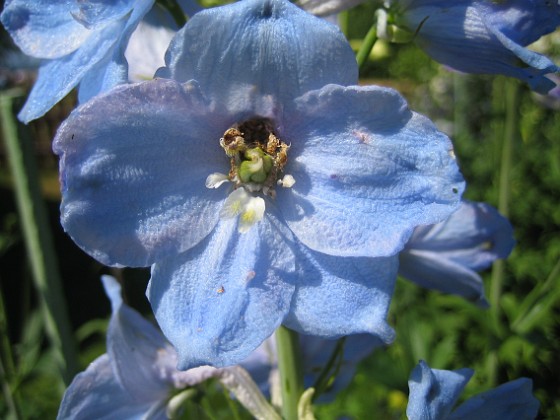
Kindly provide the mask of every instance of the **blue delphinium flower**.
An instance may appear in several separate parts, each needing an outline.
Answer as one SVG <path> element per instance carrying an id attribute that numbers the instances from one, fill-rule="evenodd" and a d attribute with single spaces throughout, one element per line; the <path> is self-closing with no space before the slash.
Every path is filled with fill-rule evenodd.
<path id="1" fill-rule="evenodd" d="M 499 1 L 477 0 L 390 0 L 386 4 L 389 14 L 382 8 L 378 16 L 378 34 L 379 38 L 415 40 L 416 44 L 435 60 L 449 67 L 466 73 L 483 74 L 501 74 L 519 79 L 529 84 L 534 91 L 545 93 L 554 88 L 556 84 L 545 75 L 558 73 L 560 69 L 548 58 L 525 47 L 541 37 L 554 31 L 560 24 L 560 6 L 556 0 L 517 0 Z M 317 15 L 324 16 L 355 6 L 364 0 L 299 0 L 301 7 Z M 401 32 L 396 38 L 394 29 L 407 31 L 407 36 Z"/>
<path id="2" fill-rule="evenodd" d="M 512 250 L 515 243 L 512 225 L 491 206 L 484 203 L 463 202 L 460 208 L 445 221 L 434 225 L 417 227 L 400 255 L 399 274 L 423 287 L 461 296 L 482 306 L 487 306 L 482 279 L 477 272 L 486 269 L 498 258 L 506 258 Z"/>
<path id="3" fill-rule="evenodd" d="M 464 183 L 456 164 L 450 141 L 428 119 L 410 111 L 400 94 L 388 88 L 349 86 L 357 82 L 357 67 L 352 50 L 337 28 L 283 0 L 248 0 L 197 13 L 175 37 L 166 56 L 167 67 L 158 72 L 159 79 L 120 87 L 77 108 L 58 131 L 53 148 L 60 157 L 60 175 L 62 187 L 61 222 L 79 246 L 106 265 L 152 266 L 148 296 L 162 330 L 178 351 L 182 370 L 205 363 L 220 366 L 241 362 L 282 324 L 304 334 L 330 338 L 362 333 L 374 334 L 387 343 L 394 335 L 385 320 L 394 284 L 400 251 L 417 225 L 444 221 L 459 205 Z"/>
<path id="4" fill-rule="evenodd" d="M 122 301 L 120 284 L 111 276 L 104 276 L 102 280 L 107 294 L 112 303 L 112 313 L 107 332 L 107 353 L 94 360 L 85 371 L 77 375 L 64 394 L 58 414 L 58 419 L 134 419 L 138 418 L 163 419 L 169 418 L 170 412 L 180 409 L 172 398 L 176 395 L 180 404 L 181 398 L 180 391 L 194 386 L 212 378 L 217 378 L 240 399 L 241 403 L 254 413 L 273 414 L 272 418 L 279 418 L 265 402 L 264 398 L 246 372 L 238 367 L 218 369 L 208 366 L 203 366 L 185 371 L 177 371 L 177 354 L 158 329 Z"/>
<path id="5" fill-rule="evenodd" d="M 534 419 L 538 413 L 539 402 L 532 394 L 532 381 L 527 378 L 521 378 L 501 385 L 494 389 L 475 395 L 453 410 L 464 388 L 475 371 L 467 368 L 451 371 L 445 370 L 431 369 L 424 361 L 420 361 L 411 374 L 409 381 L 410 396 L 406 413 L 409 420 L 468 420 L 488 419 L 511 420 Z"/>
<path id="6" fill-rule="evenodd" d="M 545 76 L 548 74 L 558 73 L 560 68 L 545 56 L 525 48 L 542 36 L 555 31 L 560 24 L 560 6 L 557 1 L 547 0 L 513 0 L 503 1 L 469 0 L 393 0 L 396 23 L 414 33 L 414 41 L 433 59 L 454 69 L 465 73 L 486 74 L 501 74 L 519 79 L 529 84 L 532 90 L 545 93 L 555 87 L 555 83 Z"/>
<path id="7" fill-rule="evenodd" d="M 79 99 L 83 102 L 99 93 L 127 80 L 127 65 L 124 55 L 124 49 L 132 32 L 142 18 L 152 7 L 154 0 L 89 1 L 37 0 L 7 0 L 0 18 L 2 23 L 20 49 L 27 55 L 45 60 L 40 67 L 37 79 L 24 106 L 17 117 L 26 123 L 42 116 L 79 84 Z"/>

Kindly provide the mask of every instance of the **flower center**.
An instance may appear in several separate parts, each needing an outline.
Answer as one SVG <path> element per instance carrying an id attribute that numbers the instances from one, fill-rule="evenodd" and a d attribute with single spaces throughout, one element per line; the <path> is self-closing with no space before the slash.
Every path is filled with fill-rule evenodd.
<path id="1" fill-rule="evenodd" d="M 236 124 L 226 130 L 219 143 L 230 160 L 230 169 L 228 174 L 214 173 L 207 178 L 206 183 L 207 188 L 217 188 L 225 182 L 233 182 L 234 190 L 228 197 L 221 212 L 221 217 L 228 218 L 240 216 L 238 230 L 243 233 L 263 218 L 264 214 L 265 203 L 263 197 L 254 197 L 250 193 L 262 192 L 266 196 L 275 198 L 275 187 L 278 185 L 288 189 L 296 182 L 291 175 L 285 175 L 280 178 L 288 161 L 288 151 L 290 146 L 277 137 L 274 132 L 272 122 L 264 118 L 253 118 L 240 124 Z"/>

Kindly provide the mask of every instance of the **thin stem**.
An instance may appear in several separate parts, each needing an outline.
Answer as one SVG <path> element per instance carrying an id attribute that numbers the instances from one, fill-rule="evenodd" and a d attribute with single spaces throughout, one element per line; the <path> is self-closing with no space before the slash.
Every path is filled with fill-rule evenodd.
<path id="1" fill-rule="evenodd" d="M 374 23 L 369 30 L 364 38 L 356 57 L 357 62 L 360 70 L 366 62 L 377 40 L 377 25 L 378 24 Z"/>
<path id="2" fill-rule="evenodd" d="M 510 180 L 512 172 L 513 152 L 518 130 L 518 85 L 514 80 L 508 79 L 503 81 L 505 83 L 504 98 L 505 116 L 501 141 L 501 156 L 499 180 L 498 210 L 503 216 L 508 217 L 511 188 Z M 487 358 L 487 371 L 490 385 L 496 385 L 498 370 L 498 348 L 499 344 L 497 339 L 501 334 L 502 329 L 501 320 L 501 308 L 500 304 L 505 274 L 505 260 L 497 260 L 493 265 L 491 279 L 490 294 L 491 312 L 494 336 L 490 340 L 490 351 Z"/>
<path id="3" fill-rule="evenodd" d="M 299 338 L 297 333 L 285 327 L 281 326 L 276 330 L 276 339 L 281 386 L 282 398 L 282 414 L 284 420 L 298 420 L 298 406 L 299 400 L 303 392 L 303 373 L 301 368 L 301 364 L 299 342 Z"/>
<path id="4" fill-rule="evenodd" d="M 39 185 L 39 178 L 34 155 L 28 138 L 18 138 L 18 132 L 12 108 L 14 94 L 4 93 L 0 96 L 0 120 L 8 158 L 13 179 L 17 203 L 27 251 L 30 260 L 35 286 L 38 292 L 43 313 L 46 331 L 56 356 L 64 383 L 69 384 L 77 371 L 78 365 L 75 344 L 67 314 L 66 303 L 63 296 L 57 261 L 54 251 L 54 246 L 47 220 L 46 211 Z"/>

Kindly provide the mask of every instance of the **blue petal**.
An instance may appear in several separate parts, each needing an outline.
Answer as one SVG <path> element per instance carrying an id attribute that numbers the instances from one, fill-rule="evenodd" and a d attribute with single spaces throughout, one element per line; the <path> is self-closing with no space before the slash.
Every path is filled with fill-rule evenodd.
<path id="1" fill-rule="evenodd" d="M 55 60 L 49 60 L 42 64 L 39 71 L 38 78 L 34 85 L 24 106 L 18 116 L 20 120 L 26 123 L 43 115 L 70 92 L 77 85 L 87 72 L 91 71 L 99 62 L 103 60 L 114 46 L 119 34 L 123 29 L 125 23 L 121 21 L 115 21 L 100 31 L 93 33 L 82 45 L 79 49 L 71 54 Z"/>
<path id="2" fill-rule="evenodd" d="M 336 257 L 312 251 L 302 246 L 298 262 L 301 266 L 300 277 L 290 312 L 284 323 L 288 327 L 305 334 L 327 338 L 335 338 L 347 335 L 365 333 L 376 335 L 382 342 L 389 343 L 394 339 L 394 331 L 385 323 L 395 283 L 398 261 L 396 257 L 386 258 L 368 258 Z"/>
<path id="3" fill-rule="evenodd" d="M 409 420 L 431 420 L 444 419 L 448 416 L 463 390 L 465 386 L 472 376 L 474 371 L 466 368 L 453 371 L 432 369 L 423 361 L 420 361 L 418 365 L 414 368 L 408 382 L 410 391 L 408 404 L 406 413 Z"/>
<path id="4" fill-rule="evenodd" d="M 477 2 L 476 6 L 482 10 L 482 13 L 489 29 L 493 27 L 518 44 L 525 46 L 537 41 L 540 37 L 555 31 L 560 24 L 560 5 L 558 2 L 542 0 L 510 0 L 506 2 Z"/>
<path id="5" fill-rule="evenodd" d="M 91 69 L 85 74 L 80 83 L 79 94 L 79 102 L 85 102 L 97 95 L 110 89 L 119 84 L 127 82 L 128 78 L 128 65 L 125 56 L 125 50 L 131 35 L 138 25 L 140 21 L 148 12 L 153 4 L 153 0 L 137 0 L 129 16 L 121 21 L 127 22 L 118 35 L 115 45 L 109 53 Z"/>
<path id="6" fill-rule="evenodd" d="M 161 258 L 188 249 L 196 244 L 209 233 L 217 222 L 225 192 L 206 188 L 205 183 L 207 175 L 224 169 L 224 154 L 217 142 L 229 124 L 211 113 L 194 85 L 183 85 L 167 80 L 156 80 L 139 84 L 123 86 L 106 95 L 96 97 L 72 113 L 59 130 L 52 149 L 60 156 L 60 173 L 62 188 L 61 221 L 65 229 L 79 246 L 103 263 L 110 265 L 146 266 Z"/>
<path id="7" fill-rule="evenodd" d="M 283 140 L 291 144 L 286 172 L 292 175 L 296 182 L 292 189 L 279 189 L 277 199 L 281 211 L 299 240 L 313 250 L 337 256 L 363 256 L 376 257 L 393 255 L 402 248 L 417 225 L 435 223 L 448 217 L 459 205 L 464 183 L 456 164 L 451 143 L 428 119 L 410 111 L 399 94 L 390 89 L 371 86 L 346 88 L 330 85 L 320 90 L 311 92 L 298 99 L 294 110 L 285 111 L 287 122 Z"/>
<path id="8" fill-rule="evenodd" d="M 476 272 L 485 269 L 498 258 L 506 258 L 514 247 L 513 230 L 508 220 L 500 215 L 494 208 L 484 203 L 463 202 L 460 208 L 445 221 L 435 225 L 418 227 L 400 255 L 399 274 L 423 287 L 462 296 L 483 306 L 487 306 L 482 280 Z"/>
<path id="9" fill-rule="evenodd" d="M 114 375 L 111 366 L 108 355 L 104 354 L 89 365 L 88 369 L 76 376 L 64 394 L 59 410 L 57 418 L 61 420 L 75 419 L 108 420 L 117 418 L 126 419 L 141 419 L 152 407 L 152 401 L 137 401 L 122 387 Z"/>
<path id="10" fill-rule="evenodd" d="M 290 234 L 277 223 L 272 221 L 272 211 L 267 209 L 267 217 L 243 234 L 238 234 L 235 220 L 221 221 L 210 236 L 190 251 L 176 257 L 172 257 L 154 264 L 149 288 L 147 293 L 157 319 L 165 335 L 178 350 L 181 370 L 205 364 L 221 367 L 241 362 L 279 326 L 288 311 L 294 289 L 295 255 L 284 235 Z"/>
<path id="11" fill-rule="evenodd" d="M 555 86 L 544 74 L 558 71 L 557 67 L 546 57 L 526 49 L 501 32 L 500 28 L 507 25 L 496 26 L 495 21 L 503 22 L 508 16 L 497 17 L 500 13 L 494 13 L 487 7 L 482 6 L 484 2 L 474 2 L 469 1 L 455 2 L 452 7 L 437 1 L 420 3 L 419 7 L 414 6 L 403 15 L 407 25 L 413 31 L 419 29 L 415 36 L 415 42 L 435 60 L 463 72 L 481 74 L 502 74 L 520 79 L 530 84 L 531 88 L 543 94 Z M 530 65 L 520 65 L 521 60 Z M 510 22 L 507 26 L 516 26 Z"/>
<path id="12" fill-rule="evenodd" d="M 474 271 L 462 265 L 447 259 L 443 256 L 433 252 L 428 252 L 411 250 L 400 253 L 400 258 L 399 275 L 425 288 L 439 291 L 460 296 L 482 307 L 488 307 L 488 303 L 485 296 L 482 278 Z"/>
<path id="13" fill-rule="evenodd" d="M 461 405 L 453 412 L 449 418 L 450 420 L 471 419 L 493 419 L 508 420 L 533 419 L 537 417 L 540 403 L 532 394 L 532 381 L 527 378 L 521 378 L 516 380 L 509 382 L 489 391 L 478 394 L 471 398 Z"/>
<path id="14" fill-rule="evenodd" d="M 90 28 L 100 25 L 106 24 L 111 21 L 121 18 L 132 10 L 135 5 L 136 0 L 78 0 L 78 10 L 73 13 L 73 17 L 85 27 Z M 153 4 L 154 0 L 149 0 Z"/>
<path id="15" fill-rule="evenodd" d="M 71 14 L 72 8 L 67 0 L 12 0 L 6 2 L 1 15 L 1 22 L 19 47 L 25 54 L 39 58 L 52 59 L 61 57 L 74 51 L 90 36 L 91 32 L 74 20 Z"/>
<path id="16" fill-rule="evenodd" d="M 506 218 L 500 215 L 496 209 L 485 203 L 477 203 L 464 201 L 456 212 L 451 215 L 447 220 L 435 225 L 418 227 L 407 244 L 404 250 L 417 250 L 435 253 L 473 270 L 479 271 L 487 268 L 498 258 L 507 258 L 515 245 L 512 226 Z"/>
<path id="17" fill-rule="evenodd" d="M 140 404 L 150 401 L 154 403 L 165 400 L 169 395 L 176 367 L 177 359 L 175 350 L 169 345 L 161 333 L 138 313 L 122 303 L 120 286 L 114 278 L 105 275 L 102 279 L 107 293 L 111 300 L 113 311 L 107 334 L 107 350 L 115 375 L 126 391 Z"/>
<path id="18" fill-rule="evenodd" d="M 282 104 L 310 90 L 319 88 L 330 82 L 345 85 L 356 83 L 358 73 L 354 54 L 342 33 L 334 26 L 301 10 L 287 1 L 281 0 L 247 0 L 197 13 L 175 37 L 166 55 L 167 67 L 158 71 L 157 76 L 176 79 L 180 81 L 197 80 L 210 97 L 226 104 L 237 101 L 240 92 L 251 90 L 262 96 L 270 95 Z"/>

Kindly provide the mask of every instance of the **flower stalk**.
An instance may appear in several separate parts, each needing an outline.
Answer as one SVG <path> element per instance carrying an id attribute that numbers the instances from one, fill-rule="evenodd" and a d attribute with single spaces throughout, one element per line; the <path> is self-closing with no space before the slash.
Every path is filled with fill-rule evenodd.
<path id="1" fill-rule="evenodd" d="M 282 401 L 282 417 L 286 420 L 298 420 L 298 404 L 304 388 L 303 383 L 303 375 L 301 365 L 299 342 L 299 337 L 297 333 L 281 325 L 276 331 L 276 338 L 278 358 L 278 366 L 280 374 Z"/>

